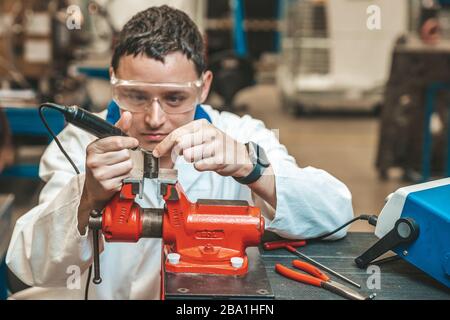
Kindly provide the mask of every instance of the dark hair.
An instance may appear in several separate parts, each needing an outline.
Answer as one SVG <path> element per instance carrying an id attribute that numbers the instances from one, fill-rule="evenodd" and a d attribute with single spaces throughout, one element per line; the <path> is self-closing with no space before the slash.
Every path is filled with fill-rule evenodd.
<path id="1" fill-rule="evenodd" d="M 121 57 L 129 55 L 135 56 L 142 54 L 159 61 L 164 62 L 164 57 L 168 54 L 179 51 L 183 53 L 189 60 L 192 60 L 199 75 L 205 70 L 204 46 L 203 39 L 196 24 L 191 20 L 187 14 L 179 10 L 164 5 L 159 7 L 151 7 L 134 15 L 125 25 L 120 33 L 118 41 L 114 49 L 111 65 L 115 72 L 119 65 L 119 61 Z"/>

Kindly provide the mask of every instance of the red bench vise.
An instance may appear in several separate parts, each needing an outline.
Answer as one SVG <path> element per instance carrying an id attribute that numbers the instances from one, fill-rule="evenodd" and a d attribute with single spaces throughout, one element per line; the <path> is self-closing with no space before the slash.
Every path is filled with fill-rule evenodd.
<path id="1" fill-rule="evenodd" d="M 114 196 L 101 213 L 92 211 L 89 221 L 89 228 L 93 230 L 94 246 L 94 278 L 93 282 L 97 284 L 101 282 L 99 260 L 99 230 L 103 233 L 106 242 L 136 242 L 141 238 L 163 238 L 163 244 L 165 271 L 171 272 L 230 275 L 244 275 L 248 269 L 248 259 L 245 251 L 247 247 L 258 245 L 264 232 L 264 221 L 259 208 L 248 205 L 247 201 L 231 200 L 199 200 L 195 203 L 190 202 L 178 181 L 160 181 L 160 190 L 165 203 L 164 208 L 142 208 L 135 201 L 135 197 L 143 192 L 143 180 L 130 180 L 124 180 L 121 191 Z M 144 176 L 153 179 L 158 178 L 159 167 L 156 163 L 150 152 L 144 152 Z M 154 167 L 148 170 L 149 165 Z"/>

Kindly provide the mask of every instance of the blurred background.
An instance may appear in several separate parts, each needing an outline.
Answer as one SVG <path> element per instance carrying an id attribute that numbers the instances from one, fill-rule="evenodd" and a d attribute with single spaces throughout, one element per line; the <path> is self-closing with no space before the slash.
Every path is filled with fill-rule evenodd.
<path id="1" fill-rule="evenodd" d="M 450 1 L 414 0 L 332 0 L 181 0 L 177 1 L 135 0 L 70 1 L 56 0 L 0 0 L 0 192 L 3 203 L 15 202 L 10 216 L 12 222 L 36 204 L 42 184 L 38 176 L 38 161 L 50 139 L 38 116 L 37 109 L 40 102 L 51 101 L 68 105 L 75 104 L 94 111 L 102 111 L 111 99 L 108 71 L 113 45 L 121 28 L 132 15 L 152 5 L 167 4 L 185 10 L 199 26 L 206 39 L 209 69 L 216 75 L 208 102 L 218 109 L 251 115 L 264 121 L 269 129 L 279 129 L 279 137 L 301 167 L 312 166 L 327 170 L 345 183 L 352 191 L 355 214 L 378 214 L 383 206 L 385 198 L 398 187 L 450 175 L 448 115 L 450 84 Z M 61 116 L 49 117 L 50 124 L 55 131 L 60 131 L 65 125 Z M 368 226 L 355 224 L 351 231 L 369 231 Z M 0 235 L 8 239 L 9 227 L 4 223 Z"/>

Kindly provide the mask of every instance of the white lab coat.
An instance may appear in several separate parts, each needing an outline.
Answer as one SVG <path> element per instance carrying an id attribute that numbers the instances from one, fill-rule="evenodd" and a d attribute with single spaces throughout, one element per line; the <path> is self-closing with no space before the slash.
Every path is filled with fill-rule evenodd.
<path id="1" fill-rule="evenodd" d="M 40 195 L 39 204 L 17 221 L 6 258 L 7 265 L 22 281 L 33 287 L 13 295 L 13 299 L 83 299 L 88 267 L 92 261 L 92 247 L 91 232 L 81 236 L 77 228 L 77 211 L 84 181 L 86 147 L 95 137 L 70 125 L 58 136 L 62 144 L 82 174 L 76 176 L 73 169 L 53 141 L 49 146 L 41 159 L 40 176 L 46 183 Z M 266 219 L 266 229 L 288 238 L 306 238 L 321 235 L 341 225 L 353 217 L 351 194 L 345 185 L 325 171 L 311 167 L 299 168 L 294 159 L 279 142 L 274 133 L 266 128 L 263 123 L 248 116 L 241 117 L 227 112 L 219 112 L 208 106 L 203 106 L 215 126 L 240 142 L 254 141 L 264 148 L 275 172 L 277 202 L 276 215 L 272 221 Z M 141 239 L 136 243 L 101 243 L 103 251 L 100 255 L 102 282 L 99 286 L 90 283 L 89 299 L 158 299 L 160 295 L 160 279 L 161 239 Z M 223 177 L 213 172 L 199 172 L 180 156 L 175 164 L 179 180 L 191 201 L 195 201 L 199 198 L 230 199 L 242 199 L 254 204 L 249 187 L 237 183 L 232 177 Z M 163 201 L 158 195 L 156 181 L 146 180 L 142 205 L 163 207 Z M 332 236 L 338 238 L 345 236 L 346 229 Z M 82 276 L 77 278 L 76 270 L 80 270 Z"/>

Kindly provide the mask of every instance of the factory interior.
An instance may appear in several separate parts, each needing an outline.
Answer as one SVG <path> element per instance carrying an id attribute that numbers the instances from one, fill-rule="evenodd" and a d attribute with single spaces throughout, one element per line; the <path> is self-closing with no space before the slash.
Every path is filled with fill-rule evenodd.
<path id="1" fill-rule="evenodd" d="M 450 112 L 450 0 L 144 0 L 0 0 L 0 299 L 182 299 L 219 297 L 253 299 L 297 300 L 370 299 L 393 300 L 415 299 L 450 300 L 450 179 Z M 261 120 L 294 159 L 296 165 L 288 161 L 288 155 L 255 141 L 273 160 L 274 180 L 239 183 L 236 177 L 219 169 L 199 197 L 184 184 L 188 199 L 217 197 L 189 209 L 183 231 L 171 217 L 172 194 L 166 197 L 159 236 L 168 260 L 162 265 L 164 282 L 147 271 L 159 267 L 153 256 L 134 265 L 126 262 L 154 243 L 141 233 L 128 238 L 108 229 L 105 208 L 102 219 L 90 212 L 88 238 L 73 240 L 76 230 L 67 231 L 72 220 L 80 222 L 80 211 L 67 218 L 64 206 L 69 205 L 73 173 L 53 181 L 53 170 L 71 169 L 70 164 L 57 147 L 47 125 L 57 134 L 69 155 L 78 154 L 82 170 L 89 151 L 75 149 L 89 136 L 62 138 L 70 120 L 54 110 L 46 110 L 44 120 L 39 106 L 47 102 L 63 106 L 77 106 L 104 118 L 113 102 L 124 112 L 119 89 L 111 77 L 113 54 L 128 21 L 147 8 L 164 6 L 181 10 L 194 22 L 203 38 L 205 66 L 213 75 L 210 89 L 201 104 L 211 106 L 218 114 L 205 107 L 208 126 L 222 128 L 215 120 L 235 122 L 240 131 L 247 132 L 230 114 Z M 233 223 L 227 210 L 244 208 L 220 201 L 245 199 L 232 197 L 254 190 L 268 208 L 273 203 L 262 195 L 275 183 L 274 220 L 264 222 L 269 231 L 257 233 L 254 244 L 249 239 L 255 231 L 245 231 L 248 215 Z M 356 291 L 353 295 L 344 290 L 339 294 L 293 281 L 273 265 L 278 261 L 287 267 L 298 252 L 308 256 L 316 267 L 325 265 L 331 278 Z M 191 245 L 207 256 L 207 250 L 233 250 L 242 264 L 207 265 L 208 257 L 194 263 L 184 245 Z M 278 241 L 314 238 L 308 245 L 296 247 L 293 255 L 285 250 L 263 251 L 262 246 L 268 234 Z M 330 241 L 315 241 L 350 218 L 366 215 L 373 217 L 351 222 L 343 239 Z M 381 262 L 381 286 L 371 285 L 365 268 L 382 254 L 393 261 Z M 79 286 L 74 290 L 62 279 L 70 264 L 81 266 Z M 213 202 L 222 209 L 220 219 L 195 223 L 200 211 L 213 207 Z M 192 288 L 185 264 L 190 264 L 196 275 L 204 277 Z M 237 275 L 252 285 L 231 285 L 224 274 Z M 121 59 L 139 56 L 128 41 Z M 373 244 L 382 242 L 385 249 L 366 258 Z M 260 277 L 253 269 L 261 259 L 267 274 Z M 407 225 L 414 239 L 401 238 L 402 224 Z M 163 99 L 158 97 L 159 111 L 171 118 Z M 153 59 L 146 50 L 140 52 L 145 59 L 162 64 L 169 60 Z M 180 192 L 166 178 L 160 188 Z M 295 166 L 289 177 L 278 178 L 284 168 Z M 248 247 L 259 247 L 258 258 L 244 249 Z M 166 86 L 170 81 L 154 84 L 150 75 L 149 87 Z M 179 167 L 179 184 L 188 181 Z M 234 132 L 244 147 L 244 133 Z M 102 284 L 90 280 L 102 273 Z M 247 255 L 250 268 L 243 273 L 236 270 L 247 266 Z M 250 177 L 260 165 L 254 161 Z M 191 62 L 196 57 L 181 51 Z M 142 79 L 117 79 L 124 83 Z M 245 251 L 230 248 L 238 243 Z M 152 30 L 136 37 L 151 36 Z M 49 180 L 56 185 L 45 188 Z M 173 288 L 184 281 L 185 287 Z M 224 225 L 207 227 L 214 222 Z M 359 265 L 358 258 L 368 259 Z M 139 209 L 143 217 L 147 209 Z M 115 285 L 107 282 L 117 278 Z M 121 186 L 128 186 L 126 178 Z"/>

